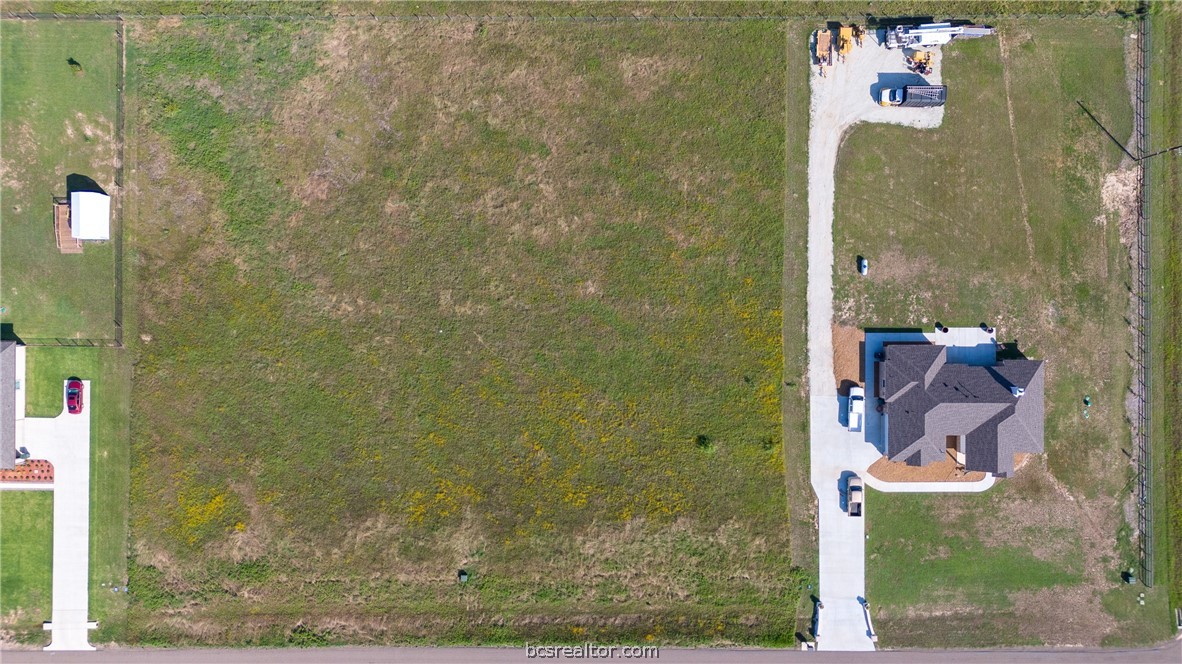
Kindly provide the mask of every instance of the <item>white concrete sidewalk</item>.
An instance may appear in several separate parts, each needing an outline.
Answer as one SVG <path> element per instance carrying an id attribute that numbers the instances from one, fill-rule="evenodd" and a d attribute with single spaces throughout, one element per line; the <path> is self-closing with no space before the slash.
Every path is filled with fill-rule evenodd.
<path id="1" fill-rule="evenodd" d="M 45 650 L 94 650 L 88 639 L 88 631 L 97 625 L 88 619 L 89 597 L 90 430 L 92 409 L 95 397 L 90 388 L 90 381 L 84 381 L 85 408 L 81 414 L 71 415 L 65 411 L 65 384 L 63 380 L 63 411 L 55 418 L 25 418 L 25 441 L 33 457 L 49 460 L 54 466 L 54 491 L 52 581 L 52 617 L 44 628 L 51 631 L 51 644 Z"/>
<path id="2" fill-rule="evenodd" d="M 864 479 L 866 486 L 885 493 L 978 493 L 986 491 L 994 485 L 996 478 L 992 475 L 987 474 L 982 480 L 971 482 L 886 482 L 878 479 L 868 473 L 861 473 L 860 476 Z"/>
<path id="3" fill-rule="evenodd" d="M 846 61 L 830 68 L 827 77 L 820 78 L 814 66 L 811 78 L 812 95 L 809 139 L 808 317 L 811 461 L 812 484 L 818 498 L 819 597 L 824 608 L 819 612 L 817 641 L 819 650 L 875 650 L 861 602 L 865 596 L 865 518 L 849 517 L 842 508 L 843 478 L 853 471 L 865 478 L 865 469 L 882 455 L 861 433 L 849 433 L 839 420 L 840 404 L 834 376 L 831 328 L 833 313 L 833 237 L 834 173 L 838 150 L 844 131 L 857 122 L 881 122 L 933 128 L 942 123 L 943 108 L 890 108 L 878 106 L 873 96 L 882 85 L 892 86 L 910 82 L 902 51 L 888 51 L 871 38 L 850 53 Z M 934 75 L 926 78 L 931 85 L 940 83 L 940 55 L 937 50 L 933 59 Z M 873 503 L 867 502 L 865 512 L 873 512 Z"/>

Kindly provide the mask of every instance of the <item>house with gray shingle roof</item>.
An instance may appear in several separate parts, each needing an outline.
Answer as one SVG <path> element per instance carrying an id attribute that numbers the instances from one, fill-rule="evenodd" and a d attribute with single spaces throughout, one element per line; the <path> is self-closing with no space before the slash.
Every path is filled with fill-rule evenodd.
<path id="1" fill-rule="evenodd" d="M 943 460 L 952 454 L 967 471 L 983 471 L 1005 478 L 1014 471 L 1014 454 L 1044 452 L 1044 367 L 1042 361 L 1024 359 L 997 361 L 991 365 L 981 366 L 948 362 L 948 346 L 925 343 L 884 344 L 881 358 L 876 364 L 876 392 L 882 403 L 887 458 L 919 466 Z"/>
<path id="2" fill-rule="evenodd" d="M 15 466 L 17 441 L 16 430 L 16 388 L 20 379 L 17 375 L 17 342 L 3 339 L 0 343 L 0 470 L 12 470 Z"/>

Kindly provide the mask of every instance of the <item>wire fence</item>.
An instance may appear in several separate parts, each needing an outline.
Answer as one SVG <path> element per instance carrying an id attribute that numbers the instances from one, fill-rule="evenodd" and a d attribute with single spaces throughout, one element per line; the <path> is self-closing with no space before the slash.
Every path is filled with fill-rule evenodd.
<path id="1" fill-rule="evenodd" d="M 20 341 L 23 345 L 31 347 L 75 347 L 82 348 L 86 347 L 93 348 L 122 348 L 122 342 L 114 338 L 79 338 L 57 337 L 42 337 L 36 338 L 20 337 Z"/>
<path id="2" fill-rule="evenodd" d="M 1137 505 L 1141 578 L 1147 587 L 1154 586 L 1153 464 L 1151 426 L 1150 370 L 1152 349 L 1150 335 L 1151 288 L 1150 273 L 1150 160 L 1142 158 L 1150 150 L 1149 87 L 1149 72 L 1151 43 L 1150 16 L 1145 10 L 1139 20 L 1136 80 L 1136 101 L 1134 111 L 1134 124 L 1138 171 L 1138 216 L 1136 242 L 1136 303 L 1137 315 L 1135 340 L 1136 360 L 1134 391 L 1137 404 L 1137 417 L 1134 425 L 1137 450 Z"/>
<path id="3" fill-rule="evenodd" d="M 7 19 L 118 20 L 173 18 L 228 20 L 278 20 L 313 21 L 330 20 L 428 22 L 458 21 L 480 23 L 560 22 L 567 23 L 726 22 L 806 20 L 854 22 L 864 22 L 871 27 L 898 24 L 900 19 L 864 13 L 757 12 L 746 14 L 734 14 L 700 11 L 666 14 L 608 13 L 598 14 L 577 13 L 539 9 L 517 14 L 488 14 L 461 12 L 429 13 L 386 13 L 378 11 L 358 11 L 294 12 L 287 6 L 270 10 L 266 7 L 252 6 L 249 11 L 230 12 L 193 8 L 183 12 L 163 8 L 143 10 L 127 8 L 112 12 L 74 13 L 19 11 L 5 11 L 0 16 Z M 1135 18 L 1136 13 L 1117 8 L 1094 6 L 1071 11 L 1065 3 L 1062 11 L 1046 13 L 971 13 L 972 19 L 1037 21 L 1041 20 Z M 906 22 L 914 23 L 920 18 L 931 17 L 909 17 Z"/>
<path id="4" fill-rule="evenodd" d="M 125 27 L 123 21 L 119 19 L 115 32 L 117 41 L 116 74 L 116 104 L 115 135 L 118 160 L 115 173 L 115 185 L 117 194 L 112 219 L 113 230 L 112 234 L 114 259 L 114 332 L 117 347 L 123 347 L 123 244 L 124 214 L 125 124 L 124 100 L 125 74 Z"/>

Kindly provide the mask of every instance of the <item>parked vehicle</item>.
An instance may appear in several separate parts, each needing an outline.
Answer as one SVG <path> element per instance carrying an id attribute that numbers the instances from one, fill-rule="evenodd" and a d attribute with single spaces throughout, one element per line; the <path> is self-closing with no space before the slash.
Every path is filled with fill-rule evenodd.
<path id="1" fill-rule="evenodd" d="M 989 26 L 975 25 L 954 25 L 950 23 L 933 23 L 918 25 L 899 25 L 887 30 L 885 44 L 888 49 L 903 48 L 928 47 L 944 45 L 958 38 L 978 38 L 995 34 L 995 30 Z"/>
<path id="2" fill-rule="evenodd" d="M 882 88 L 880 95 L 880 105 L 885 106 L 910 107 L 935 107 L 942 106 L 946 103 L 947 93 L 947 87 L 942 85 L 911 85 L 900 88 Z"/>
<path id="3" fill-rule="evenodd" d="M 84 386 L 81 380 L 75 379 L 71 379 L 67 382 L 66 393 L 67 409 L 69 414 L 79 414 L 83 411 L 84 397 Z"/>
<path id="4" fill-rule="evenodd" d="M 923 76 L 928 76 L 932 75 L 933 69 L 931 64 L 932 60 L 932 52 L 928 51 L 918 51 L 909 56 L 905 56 L 905 60 L 908 70 Z"/>
<path id="5" fill-rule="evenodd" d="M 847 512 L 850 517 L 861 517 L 863 505 L 863 481 L 856 475 L 852 475 L 847 481 L 846 500 L 847 498 Z"/>
<path id="6" fill-rule="evenodd" d="M 861 276 L 866 276 L 868 273 L 868 260 L 863 257 L 859 257 L 857 263 L 858 271 Z"/>
<path id="7" fill-rule="evenodd" d="M 852 432 L 861 432 L 865 410 L 865 392 L 863 387 L 856 386 L 850 388 L 847 407 L 847 418 L 848 430 Z"/>
<path id="8" fill-rule="evenodd" d="M 826 68 L 832 65 L 833 59 L 833 51 L 832 32 L 828 29 L 817 30 L 814 36 L 815 52 L 816 63 L 819 69 L 819 73 L 822 78 L 826 75 Z"/>

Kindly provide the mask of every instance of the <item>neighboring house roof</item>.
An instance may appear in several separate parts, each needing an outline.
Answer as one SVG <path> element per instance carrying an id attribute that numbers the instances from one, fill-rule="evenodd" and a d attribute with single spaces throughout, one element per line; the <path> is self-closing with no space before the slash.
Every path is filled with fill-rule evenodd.
<path id="1" fill-rule="evenodd" d="M 16 342 L 8 340 L 0 341 L 0 470 L 10 470 L 15 468 L 16 446 L 16 427 L 15 423 L 16 409 Z"/>
<path id="2" fill-rule="evenodd" d="M 70 194 L 70 224 L 72 237 L 79 240 L 108 240 L 110 236 L 110 198 L 105 193 L 76 191 Z"/>
<path id="3" fill-rule="evenodd" d="M 947 363 L 947 346 L 928 344 L 887 344 L 879 367 L 880 395 L 885 401 L 883 411 L 887 418 L 887 456 L 894 461 L 902 461 L 912 465 L 925 465 L 945 458 L 947 436 L 965 436 L 965 469 L 972 471 L 984 471 L 1003 477 L 1013 472 L 1013 456 L 1018 453 L 1041 453 L 1044 448 L 1043 433 L 1044 409 L 1043 362 L 1032 360 L 1007 360 L 988 366 Z M 1014 396 L 1013 387 L 1022 388 L 1022 396 Z"/>

